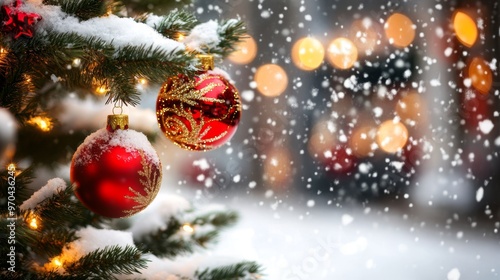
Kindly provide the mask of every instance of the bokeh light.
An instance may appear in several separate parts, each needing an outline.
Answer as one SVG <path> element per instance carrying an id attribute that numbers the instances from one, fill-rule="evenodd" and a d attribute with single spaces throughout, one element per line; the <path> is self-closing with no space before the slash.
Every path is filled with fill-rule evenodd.
<path id="1" fill-rule="evenodd" d="M 329 45 L 327 51 L 327 57 L 330 63 L 335 67 L 341 69 L 347 69 L 352 67 L 356 61 L 358 56 L 358 51 L 356 47 L 353 42 L 346 38 L 342 37 L 333 40 Z"/>
<path id="2" fill-rule="evenodd" d="M 397 114 L 405 124 L 414 126 L 419 124 L 425 121 L 424 119 L 426 115 L 425 110 L 425 100 L 416 92 L 412 91 L 405 95 L 397 102 L 395 110 Z"/>
<path id="3" fill-rule="evenodd" d="M 324 48 L 320 41 L 314 38 L 307 37 L 299 40 L 294 44 L 292 50 L 291 54 L 293 63 L 299 68 L 303 70 L 309 71 L 318 68 L 321 64 L 324 58 L 325 53 Z"/>
<path id="4" fill-rule="evenodd" d="M 288 77 L 286 72 L 279 65 L 273 64 L 266 64 L 259 67 L 255 73 L 254 80 L 256 83 L 258 91 L 264 95 L 264 96 L 273 97 L 279 96 L 281 94 L 286 90 L 288 83 Z"/>
<path id="5" fill-rule="evenodd" d="M 371 55 L 375 50 L 379 42 L 380 44 L 378 31 L 376 27 L 378 23 L 372 20 L 371 18 L 366 17 L 362 19 L 356 20 L 351 24 L 350 30 L 350 38 L 357 48 L 359 54 Z"/>
<path id="6" fill-rule="evenodd" d="M 472 87 L 479 91 L 480 93 L 484 94 L 488 94 L 492 86 L 493 77 L 492 76 L 492 72 L 489 66 L 485 60 L 479 57 L 474 57 L 471 61 L 468 68 L 468 76 L 471 82 Z"/>
<path id="7" fill-rule="evenodd" d="M 467 47 L 471 47 L 475 42 L 478 36 L 478 32 L 476 24 L 470 16 L 465 13 L 461 11 L 456 11 L 453 17 L 453 26 L 457 37 L 460 42 Z"/>
<path id="8" fill-rule="evenodd" d="M 271 149 L 269 153 L 268 153 L 264 162 L 264 173 L 263 178 L 273 186 L 278 187 L 284 188 L 290 183 L 289 180 L 292 174 L 292 170 L 291 163 L 293 161 L 289 151 L 283 147 L 278 147 Z"/>
<path id="9" fill-rule="evenodd" d="M 386 36 L 391 44 L 403 48 L 409 46 L 413 42 L 415 35 L 415 26 L 410 18 L 403 14 L 399 13 L 393 13 L 387 20 L 384 26 Z"/>
<path id="10" fill-rule="evenodd" d="M 312 130 L 312 132 L 309 138 L 308 145 L 308 150 L 311 156 L 317 158 L 315 157 L 323 158 L 325 153 L 331 150 L 335 146 L 337 141 L 334 134 L 335 128 L 333 122 L 328 120 L 322 120 L 315 124 Z"/>
<path id="11" fill-rule="evenodd" d="M 228 56 L 228 59 L 233 62 L 237 64 L 247 64 L 253 61 L 257 53 L 257 46 L 256 42 L 252 36 L 246 35 L 245 38 L 236 45 L 236 51 L 235 51 Z"/>
<path id="12" fill-rule="evenodd" d="M 384 151 L 388 153 L 395 153 L 402 149 L 405 145 L 408 139 L 408 131 L 405 125 L 398 121 L 392 120 L 388 120 L 379 125 L 377 131 L 376 138 L 378 146 Z"/>
<path id="13" fill-rule="evenodd" d="M 352 151 L 354 155 L 361 158 L 364 157 L 371 156 L 375 147 L 374 142 L 375 144 L 376 128 L 371 126 L 361 126 L 361 127 L 354 129 L 352 134 L 349 140 L 349 147 Z"/>

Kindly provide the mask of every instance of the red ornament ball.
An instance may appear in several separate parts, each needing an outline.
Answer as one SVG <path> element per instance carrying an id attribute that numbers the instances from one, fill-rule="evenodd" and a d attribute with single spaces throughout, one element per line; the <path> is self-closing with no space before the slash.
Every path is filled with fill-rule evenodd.
<path id="1" fill-rule="evenodd" d="M 162 172 L 161 163 L 155 151 L 144 134 L 131 130 L 121 130 L 111 131 L 103 128 L 95 132 L 86 138 L 83 144 L 78 148 L 73 157 L 70 169 L 70 176 L 75 188 L 75 193 L 79 200 L 88 208 L 97 214 L 112 218 L 118 218 L 132 215 L 142 210 L 150 204 L 158 192 L 160 187 Z"/>
<path id="2" fill-rule="evenodd" d="M 189 150 L 202 151 L 210 150 L 220 146 L 229 141 L 236 131 L 241 115 L 241 103 L 238 91 L 223 75 L 222 71 L 215 71 L 202 71 L 192 79 L 184 75 L 180 75 L 169 78 L 162 87 L 158 96 L 156 108 L 157 118 L 160 128 L 169 139 L 182 148 Z"/>

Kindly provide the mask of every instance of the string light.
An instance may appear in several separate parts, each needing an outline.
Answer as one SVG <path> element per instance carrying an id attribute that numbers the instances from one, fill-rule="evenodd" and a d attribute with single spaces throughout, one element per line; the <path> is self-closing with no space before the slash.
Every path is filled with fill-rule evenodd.
<path id="1" fill-rule="evenodd" d="M 75 67 L 79 67 L 81 64 L 81 59 L 77 58 L 72 61 L 72 66 Z"/>
<path id="2" fill-rule="evenodd" d="M 182 225 L 182 229 L 187 232 L 189 233 L 193 233 L 194 232 L 194 228 L 188 223 L 186 223 Z"/>
<path id="3" fill-rule="evenodd" d="M 30 228 L 35 230 L 38 229 L 38 222 L 36 217 L 31 217 L 33 218 L 30 218 L 29 226 Z"/>
<path id="4" fill-rule="evenodd" d="M 17 167 L 14 163 L 10 163 L 7 167 L 7 170 L 11 171 L 15 171 L 17 168 Z"/>
<path id="5" fill-rule="evenodd" d="M 353 42 L 346 38 L 341 37 L 333 40 L 329 45 L 327 51 L 327 55 L 328 59 L 333 66 L 340 69 L 347 69 L 352 67 L 357 60 L 358 52 L 356 47 Z"/>
<path id="6" fill-rule="evenodd" d="M 256 83 L 258 91 L 262 93 L 265 96 L 271 97 L 275 97 L 280 95 L 284 92 L 287 87 L 288 83 L 288 77 L 285 71 L 279 65 L 273 64 L 265 64 L 258 68 L 254 77 L 254 80 Z"/>
<path id="7" fill-rule="evenodd" d="M 460 42 L 467 47 L 471 47 L 475 42 L 478 36 L 478 32 L 476 24 L 470 16 L 465 13 L 461 11 L 456 11 L 453 17 L 453 26 L 457 37 Z"/>
<path id="8" fill-rule="evenodd" d="M 137 78 L 137 82 L 141 85 L 146 85 L 148 84 L 148 80 L 145 78 Z"/>
<path id="9" fill-rule="evenodd" d="M 56 257 L 57 258 L 53 258 L 51 262 L 54 265 L 52 266 L 58 267 L 56 268 L 62 267 L 63 263 L 60 259 Z"/>
<path id="10" fill-rule="evenodd" d="M 106 94 L 109 90 L 106 86 L 102 85 L 103 86 L 99 86 L 95 89 L 95 93 L 100 96 L 102 96 Z"/>
<path id="11" fill-rule="evenodd" d="M 31 118 L 28 122 L 28 124 L 34 125 L 38 127 L 41 131 L 46 132 L 50 131 L 53 127 L 53 124 L 51 119 L 47 117 L 46 117 L 39 116 Z"/>
<path id="12" fill-rule="evenodd" d="M 406 47 L 412 43 L 414 39 L 416 26 L 413 24 L 412 20 L 405 15 L 400 13 L 393 13 L 387 20 L 384 26 L 386 36 L 391 44 L 402 48 Z"/>
<path id="13" fill-rule="evenodd" d="M 177 41 L 182 42 L 185 38 L 186 37 L 183 33 L 179 33 L 177 36 Z"/>

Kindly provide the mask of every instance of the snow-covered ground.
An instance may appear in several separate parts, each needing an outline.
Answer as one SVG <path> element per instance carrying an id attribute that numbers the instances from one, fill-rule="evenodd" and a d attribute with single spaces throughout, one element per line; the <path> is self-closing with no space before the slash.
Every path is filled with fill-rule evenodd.
<path id="1" fill-rule="evenodd" d="M 436 279 L 500 279 L 500 237 L 491 230 L 479 228 L 481 223 L 459 223 L 460 218 L 456 216 L 442 222 L 433 217 L 418 216 L 413 218 L 382 208 L 346 209 L 316 206 L 311 208 L 291 208 L 282 209 L 273 205 L 250 199 L 234 199 L 221 201 L 241 213 L 241 220 L 237 226 L 226 231 L 222 234 L 220 242 L 212 253 L 216 255 L 227 255 L 257 261 L 265 267 L 265 279 L 289 280 L 302 279 L 361 279 L 407 280 Z"/>

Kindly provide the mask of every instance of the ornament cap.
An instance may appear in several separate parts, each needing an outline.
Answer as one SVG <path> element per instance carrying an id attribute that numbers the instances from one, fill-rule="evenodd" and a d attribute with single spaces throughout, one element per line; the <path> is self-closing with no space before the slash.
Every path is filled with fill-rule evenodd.
<path id="1" fill-rule="evenodd" d="M 208 71 L 209 70 L 213 70 L 214 68 L 214 60 L 213 55 L 209 54 L 197 54 L 196 56 L 200 63 L 202 70 Z"/>
<path id="2" fill-rule="evenodd" d="M 126 130 L 128 127 L 129 122 L 128 115 L 122 114 L 114 114 L 112 115 L 108 115 L 107 122 L 107 127 L 106 127 L 108 131 L 114 131 L 118 129 Z"/>

